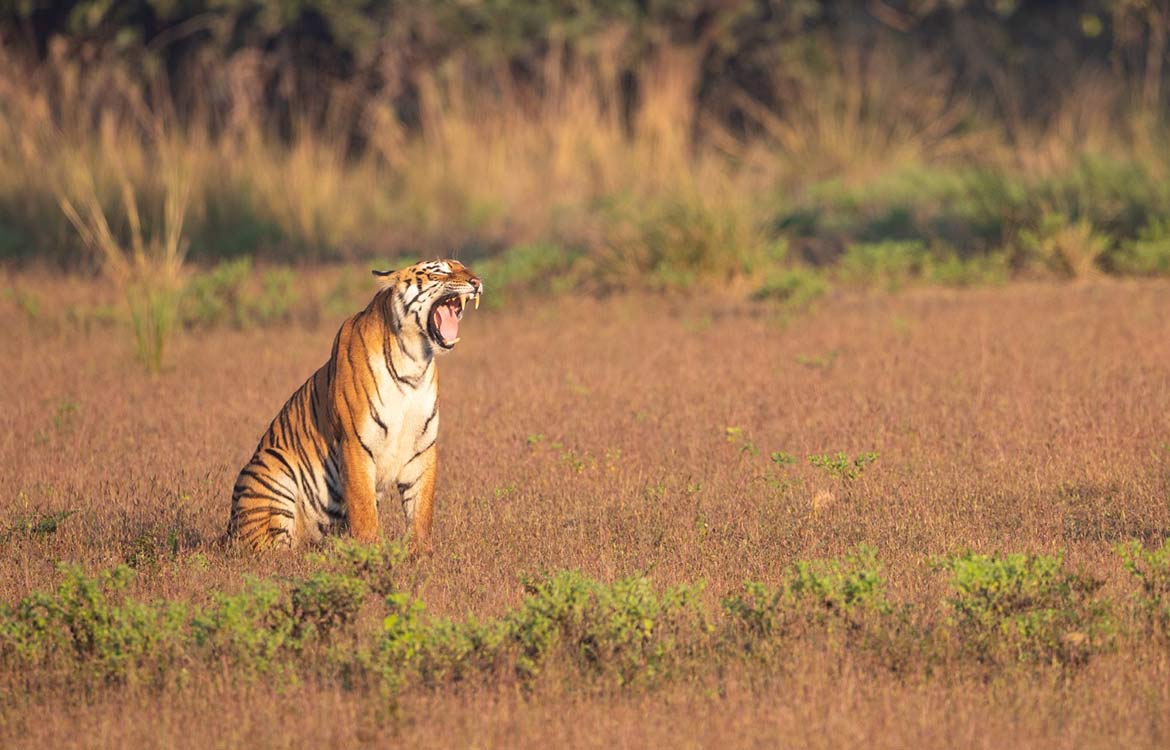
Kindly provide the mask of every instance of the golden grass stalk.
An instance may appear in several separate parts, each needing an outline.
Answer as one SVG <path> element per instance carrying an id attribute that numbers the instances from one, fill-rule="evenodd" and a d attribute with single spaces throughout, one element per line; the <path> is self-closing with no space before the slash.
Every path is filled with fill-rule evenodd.
<path id="1" fill-rule="evenodd" d="M 154 148 L 158 166 L 155 173 L 158 184 L 151 186 L 161 193 L 161 205 L 157 214 L 144 223 L 135 184 L 114 149 L 112 158 L 119 203 L 107 208 L 93 173 L 93 167 L 83 154 L 74 153 L 62 160 L 63 174 L 57 188 L 57 198 L 62 211 L 89 250 L 96 258 L 104 275 L 112 281 L 125 297 L 133 328 L 138 356 L 151 372 L 161 371 L 164 361 L 165 350 L 176 323 L 183 282 L 183 269 L 187 246 L 184 229 L 193 180 L 189 152 L 180 144 L 168 140 L 165 129 L 160 123 L 155 129 Z M 123 219 L 125 230 L 120 234 L 111 227 L 111 216 Z"/>

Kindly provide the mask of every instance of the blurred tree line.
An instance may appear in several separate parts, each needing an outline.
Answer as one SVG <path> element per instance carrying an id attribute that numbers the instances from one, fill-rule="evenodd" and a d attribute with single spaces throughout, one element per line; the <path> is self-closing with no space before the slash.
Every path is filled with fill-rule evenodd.
<path id="1" fill-rule="evenodd" d="M 744 97 L 778 111 L 826 66 L 839 65 L 844 52 L 891 40 L 905 57 L 925 55 L 951 77 L 957 90 L 976 97 L 1011 129 L 1047 115 L 1046 106 L 1088 66 L 1130 83 L 1147 112 L 1165 104 L 1170 0 L 595 0 L 271 0 L 0 0 L 0 41 L 12 60 L 35 63 L 63 57 L 81 63 L 118 61 L 130 74 L 166 81 L 168 98 L 176 106 L 214 106 L 225 65 L 247 66 L 263 83 L 265 115 L 282 117 L 342 85 L 352 92 L 390 97 L 407 123 L 417 100 L 418 77 L 455 65 L 481 85 L 520 85 L 539 93 L 542 82 L 566 64 L 597 66 L 617 77 L 631 102 L 637 100 L 641 64 L 666 46 L 687 49 L 699 60 L 698 110 L 734 127 L 750 127 L 743 108 Z"/>

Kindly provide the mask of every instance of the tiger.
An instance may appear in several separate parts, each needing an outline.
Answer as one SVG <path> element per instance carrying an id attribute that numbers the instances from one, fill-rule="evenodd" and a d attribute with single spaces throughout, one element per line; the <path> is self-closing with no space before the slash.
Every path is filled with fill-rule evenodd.
<path id="1" fill-rule="evenodd" d="M 349 533 L 360 542 L 374 542 L 380 537 L 378 505 L 396 494 L 406 517 L 408 539 L 424 554 L 432 551 L 431 533 L 437 467 L 438 383 L 436 356 L 452 350 L 459 341 L 459 325 L 469 301 L 478 309 L 484 282 L 458 260 L 434 260 L 394 271 L 373 271 L 380 287 L 366 308 L 344 321 L 335 337 L 329 359 L 289 398 L 260 440 L 254 454 L 240 472 L 233 488 L 227 539 L 257 549 L 293 549 L 319 542 L 325 535 Z"/>

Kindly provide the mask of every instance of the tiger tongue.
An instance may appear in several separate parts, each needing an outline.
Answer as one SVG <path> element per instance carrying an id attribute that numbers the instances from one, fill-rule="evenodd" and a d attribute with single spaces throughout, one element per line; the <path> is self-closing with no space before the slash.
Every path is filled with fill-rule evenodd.
<path id="1" fill-rule="evenodd" d="M 449 343 L 453 342 L 458 338 L 459 318 L 457 313 L 453 306 L 449 305 L 442 305 L 437 308 L 438 324 L 439 331 L 445 343 Z"/>

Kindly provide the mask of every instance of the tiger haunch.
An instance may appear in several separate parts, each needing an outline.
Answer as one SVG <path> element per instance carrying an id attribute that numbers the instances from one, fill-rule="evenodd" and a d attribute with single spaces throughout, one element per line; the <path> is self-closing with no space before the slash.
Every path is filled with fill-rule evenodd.
<path id="1" fill-rule="evenodd" d="M 395 272 L 374 272 L 382 288 L 364 310 L 344 321 L 334 341 L 331 356 L 289 399 L 262 437 L 251 460 L 241 471 L 234 485 L 228 535 L 258 549 L 272 547 L 295 548 L 346 528 L 359 540 L 372 541 L 379 537 L 378 503 L 397 493 L 413 537 L 422 549 L 429 551 L 437 461 L 438 385 L 435 355 L 455 347 L 464 307 L 470 300 L 478 307 L 483 282 L 457 260 L 422 262 Z"/>

